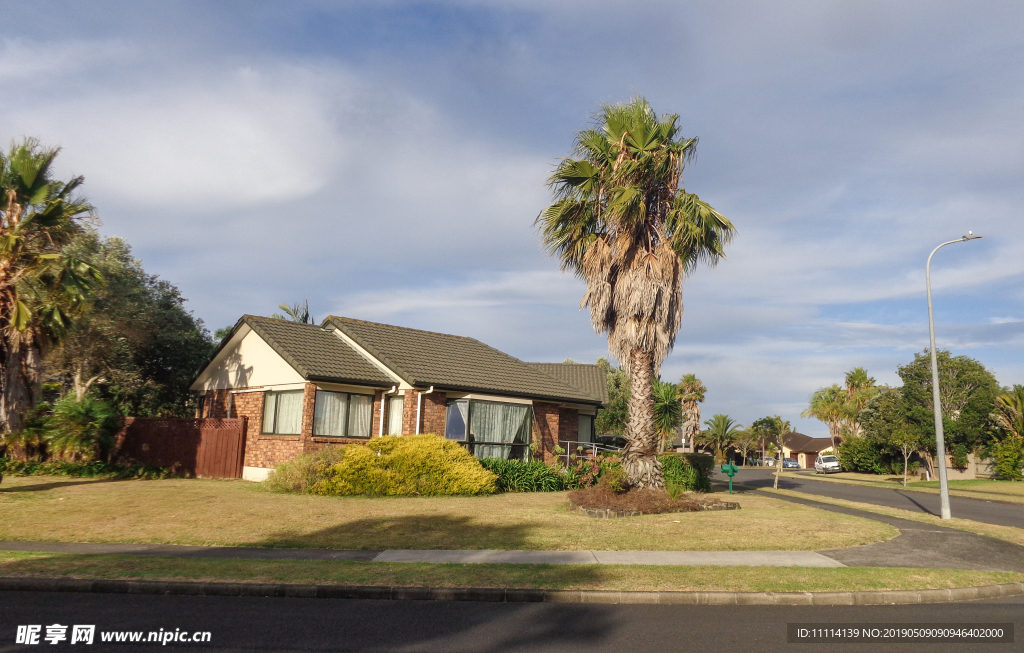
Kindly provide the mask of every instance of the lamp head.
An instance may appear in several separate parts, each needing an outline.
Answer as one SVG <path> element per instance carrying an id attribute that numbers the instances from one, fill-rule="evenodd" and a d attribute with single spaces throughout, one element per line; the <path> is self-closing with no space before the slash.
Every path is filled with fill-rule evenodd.
<path id="1" fill-rule="evenodd" d="M 973 231 L 969 231 L 967 235 L 965 235 L 961 240 L 966 241 L 974 239 L 982 238 L 982 236 L 973 234 Z"/>

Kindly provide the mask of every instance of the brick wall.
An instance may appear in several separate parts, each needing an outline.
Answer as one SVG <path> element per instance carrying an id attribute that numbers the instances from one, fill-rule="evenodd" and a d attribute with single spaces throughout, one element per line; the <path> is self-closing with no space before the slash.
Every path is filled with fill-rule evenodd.
<path id="1" fill-rule="evenodd" d="M 560 417 L 560 410 L 557 404 L 534 402 L 534 419 L 532 433 L 532 441 L 537 444 L 534 453 L 534 459 L 550 462 L 554 459 L 553 448 L 558 437 Z"/>
<path id="2" fill-rule="evenodd" d="M 445 431 L 447 395 L 443 392 L 436 391 L 428 395 L 424 395 L 422 408 L 421 425 L 421 432 L 435 434 L 443 436 Z"/>
<path id="3" fill-rule="evenodd" d="M 579 417 L 578 409 L 562 407 L 559 413 L 559 441 L 578 441 Z"/>

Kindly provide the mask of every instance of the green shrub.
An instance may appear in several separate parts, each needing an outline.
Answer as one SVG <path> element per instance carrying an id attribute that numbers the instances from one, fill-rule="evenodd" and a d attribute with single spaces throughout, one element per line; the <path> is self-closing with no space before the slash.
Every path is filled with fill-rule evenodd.
<path id="1" fill-rule="evenodd" d="M 969 451 L 966 445 L 959 443 L 952 446 L 951 458 L 952 466 L 956 469 L 962 471 L 967 469 L 969 464 Z"/>
<path id="2" fill-rule="evenodd" d="M 701 476 L 708 479 L 708 486 L 710 489 L 710 480 L 715 470 L 716 465 L 714 456 L 709 454 L 695 453 L 675 453 L 673 454 L 666 454 L 676 456 L 682 459 L 699 472 Z"/>
<path id="3" fill-rule="evenodd" d="M 412 436 L 388 436 L 373 439 L 365 445 L 346 445 L 342 460 L 331 467 L 327 475 L 312 486 L 311 493 L 329 495 L 472 495 L 493 493 L 496 489 L 496 475 L 482 467 L 478 460 L 459 444 L 436 435 L 427 434 Z"/>
<path id="4" fill-rule="evenodd" d="M 589 458 L 572 456 L 568 464 L 558 464 L 558 470 L 564 481 L 564 488 L 568 490 L 582 489 L 594 485 L 600 474 L 600 467 L 598 462 Z"/>
<path id="5" fill-rule="evenodd" d="M 1018 481 L 1024 480 L 1024 474 L 1022 474 L 1022 466 L 1024 466 L 1024 438 L 1017 436 L 1009 436 L 991 446 L 991 454 L 994 460 L 994 470 L 999 479 Z"/>
<path id="6" fill-rule="evenodd" d="M 115 437 L 121 426 L 121 419 L 113 407 L 104 400 L 88 396 L 79 401 L 72 395 L 67 395 L 55 404 L 52 415 L 45 422 L 45 437 L 48 451 L 77 460 L 107 460 L 114 444 Z"/>
<path id="7" fill-rule="evenodd" d="M 692 465 L 689 459 L 676 454 L 662 454 L 657 458 L 661 464 L 666 486 L 674 491 L 694 491 L 707 492 L 711 490 L 710 474 L 702 473 L 700 469 Z M 697 455 L 710 459 L 713 465 L 713 457 L 701 454 Z M 701 460 L 702 465 L 705 460 Z"/>
<path id="8" fill-rule="evenodd" d="M 533 461 L 509 460 L 497 458 L 486 458 L 479 461 L 482 466 L 496 475 L 496 487 L 499 492 L 517 492 L 560 491 L 566 488 L 564 479 L 557 470 L 541 461 Z"/>
<path id="9" fill-rule="evenodd" d="M 301 455 L 295 460 L 279 465 L 262 484 L 265 489 L 277 492 L 309 493 L 318 482 L 327 478 L 332 467 L 342 461 L 344 456 L 344 449 L 339 447 L 327 447 L 315 453 Z"/>
<path id="10" fill-rule="evenodd" d="M 605 456 L 600 463 L 600 471 L 598 479 L 598 484 L 607 488 L 613 492 L 618 493 L 624 492 L 627 489 L 624 480 L 625 474 L 621 464 L 621 459 L 616 456 Z"/>
<path id="11" fill-rule="evenodd" d="M 169 478 L 175 476 L 169 469 L 155 467 L 150 467 L 137 463 L 127 465 L 101 462 L 90 462 L 86 463 L 53 461 L 49 462 L 17 461 L 6 458 L 0 458 L 0 473 L 12 476 L 49 476 L 126 479 L 152 479 Z"/>
<path id="12" fill-rule="evenodd" d="M 875 443 L 868 438 L 862 437 L 849 437 L 838 448 L 837 456 L 844 471 L 864 473 L 885 473 L 882 469 L 881 453 Z"/>

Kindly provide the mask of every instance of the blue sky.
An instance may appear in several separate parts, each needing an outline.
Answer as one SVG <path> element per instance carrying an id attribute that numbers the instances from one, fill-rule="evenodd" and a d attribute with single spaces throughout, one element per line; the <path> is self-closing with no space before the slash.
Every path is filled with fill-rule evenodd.
<path id="1" fill-rule="evenodd" d="M 693 371 L 709 386 L 705 414 L 727 413 L 743 423 L 778 412 L 808 434 L 825 435 L 823 424 L 798 418 L 811 392 L 862 364 L 881 382 L 897 384 L 895 370 L 928 344 L 923 264 L 933 246 L 972 230 L 986 238 L 942 249 L 932 264 L 939 346 L 982 360 L 1004 385 L 1024 382 L 1024 35 L 1021 3 L 869 2 L 450 2 L 137 2 L 2 2 L 0 140 L 32 135 L 62 148 L 61 174 L 82 174 L 107 234 L 126 237 L 147 269 L 178 285 L 210 329 L 307 297 L 316 318 L 329 313 L 475 337 L 525 360 L 595 360 L 607 347 L 577 307 L 583 288 L 542 253 L 533 220 L 549 199 L 544 179 L 602 102 L 621 102 L 643 93 L 658 112 L 679 113 L 684 136 L 699 136 L 698 157 L 685 174 L 686 186 L 733 219 L 740 233 L 719 268 L 698 270 L 684 285 L 684 318 L 676 347 L 661 371 L 667 381 Z"/>

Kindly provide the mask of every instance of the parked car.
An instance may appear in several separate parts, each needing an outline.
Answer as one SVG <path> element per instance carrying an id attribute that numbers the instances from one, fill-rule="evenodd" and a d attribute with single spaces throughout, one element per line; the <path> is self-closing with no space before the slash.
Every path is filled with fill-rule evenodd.
<path id="1" fill-rule="evenodd" d="M 775 467 L 776 459 L 771 457 L 767 457 L 762 459 L 760 463 L 761 465 L 771 467 Z"/>
<path id="2" fill-rule="evenodd" d="M 595 443 L 604 447 L 620 450 L 624 448 L 626 444 L 626 440 L 623 436 L 613 435 L 597 435 L 594 439 Z"/>
<path id="3" fill-rule="evenodd" d="M 800 466 L 797 460 L 792 458 L 784 458 L 782 462 L 783 469 L 795 468 L 799 470 Z"/>
<path id="4" fill-rule="evenodd" d="M 816 473 L 820 473 L 824 474 L 831 473 L 837 473 L 842 471 L 840 463 L 838 459 L 835 455 L 824 455 L 818 457 L 815 462 L 815 467 Z"/>

